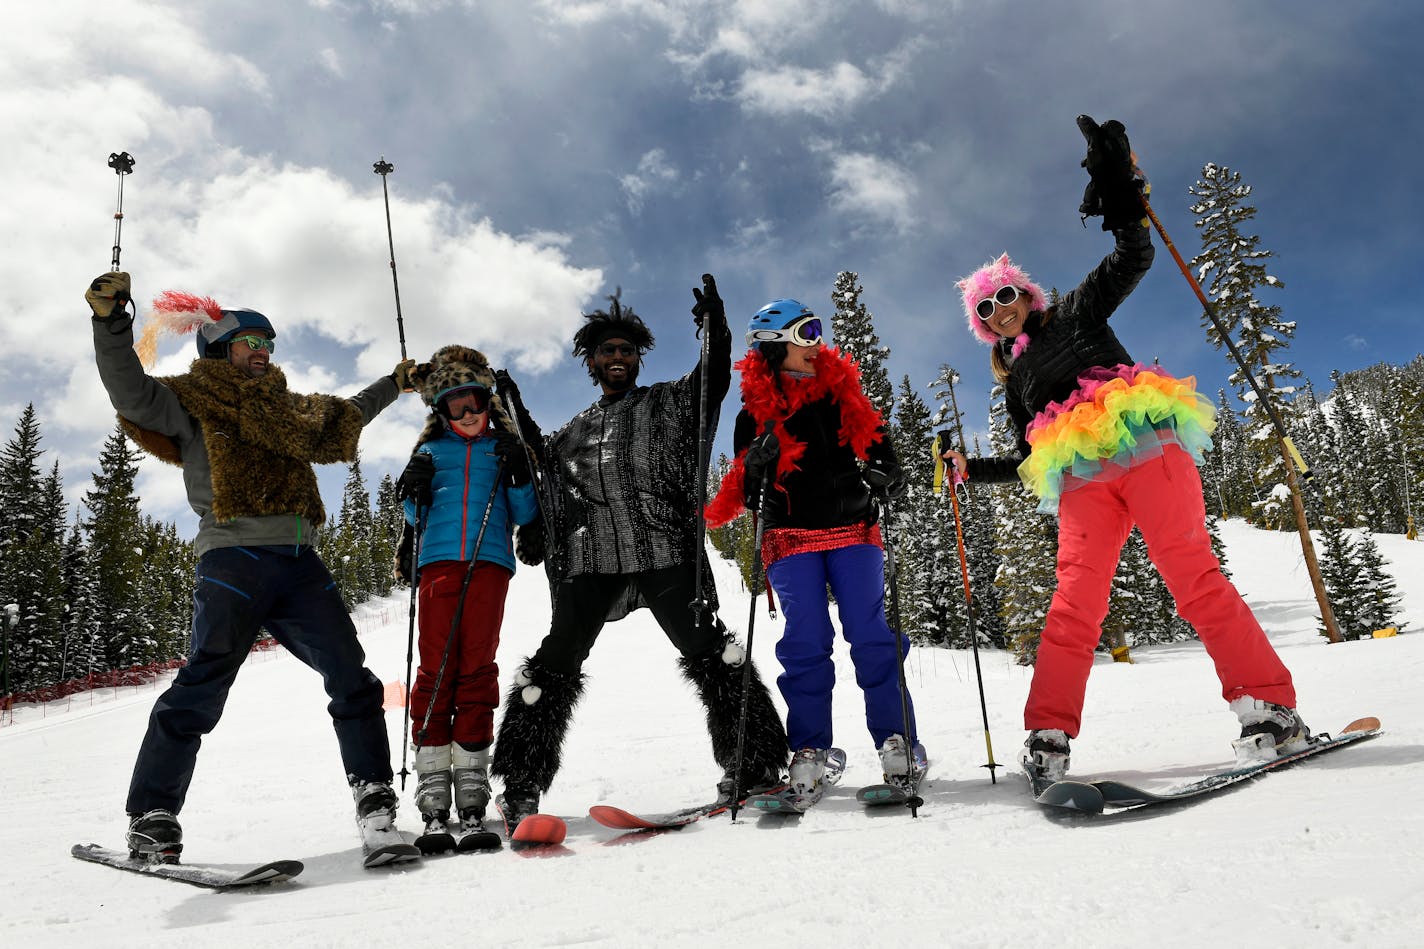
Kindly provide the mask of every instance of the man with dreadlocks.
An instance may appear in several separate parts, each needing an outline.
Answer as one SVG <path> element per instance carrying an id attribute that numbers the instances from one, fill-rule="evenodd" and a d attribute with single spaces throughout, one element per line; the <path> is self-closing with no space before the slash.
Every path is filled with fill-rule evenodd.
<path id="1" fill-rule="evenodd" d="M 312 545 L 326 516 L 312 465 L 354 460 L 362 428 L 406 390 L 412 361 L 405 361 L 352 398 L 291 393 L 281 370 L 270 362 L 276 334 L 270 321 L 256 310 L 223 308 L 210 298 L 168 291 L 156 300 L 140 348 L 152 356 L 155 329 L 195 333 L 198 357 L 182 376 L 149 377 L 134 347 L 128 273 L 101 274 L 87 290 L 99 375 L 125 430 L 145 451 L 182 468 L 189 504 L 201 519 L 194 542 L 198 562 L 189 660 L 153 707 L 129 787 L 127 841 L 132 859 L 177 863 L 183 844 L 178 817 L 191 781 L 201 740 L 219 722 L 231 685 L 263 626 L 295 656 L 321 674 L 347 780 L 351 785 L 369 866 L 418 856 L 393 827 L 396 805 L 380 681 L 368 668 L 356 631 L 332 577 Z"/>
<path id="2" fill-rule="evenodd" d="M 585 683 L 581 667 L 604 625 L 646 605 L 680 654 L 681 673 L 694 686 L 704 706 L 715 761 L 724 773 L 718 784 L 718 798 L 730 800 L 737 792 L 777 785 L 788 754 L 784 730 L 764 684 L 753 667 L 740 780 L 735 772 L 744 662 L 751 661 L 716 616 L 715 587 L 704 557 L 702 584 L 711 609 L 694 611 L 699 474 L 698 441 L 701 373 L 706 370 L 706 437 L 710 441 L 731 376 L 731 338 L 721 301 L 709 277 L 693 311 L 700 331 L 710 334 L 707 362 L 674 381 L 637 385 L 643 357 L 654 345 L 654 336 L 640 317 L 613 296 L 608 310 L 589 313 L 573 341 L 573 355 L 582 359 L 602 397 L 548 438 L 545 445 L 551 520 L 547 565 L 553 599 L 551 628 L 536 652 L 516 672 L 497 739 L 492 771 L 505 782 L 500 804 L 510 830 L 536 809 L 559 768 L 563 738 Z"/>

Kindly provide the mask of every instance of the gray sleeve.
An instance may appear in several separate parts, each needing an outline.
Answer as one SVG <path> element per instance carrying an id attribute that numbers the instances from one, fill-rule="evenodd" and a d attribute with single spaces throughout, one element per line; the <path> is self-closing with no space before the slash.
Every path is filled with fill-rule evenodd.
<path id="1" fill-rule="evenodd" d="M 363 417 L 363 425 L 368 424 L 387 407 L 397 400 L 400 393 L 392 376 L 384 376 L 379 379 L 348 400 L 359 409 Z"/>
<path id="2" fill-rule="evenodd" d="M 124 418 L 143 428 L 183 440 L 195 437 L 197 424 L 183 408 L 174 392 L 154 379 L 145 372 L 133 347 L 133 335 L 131 325 L 122 326 L 116 333 L 106 321 L 91 320 L 97 365 L 101 381 L 115 410 Z"/>

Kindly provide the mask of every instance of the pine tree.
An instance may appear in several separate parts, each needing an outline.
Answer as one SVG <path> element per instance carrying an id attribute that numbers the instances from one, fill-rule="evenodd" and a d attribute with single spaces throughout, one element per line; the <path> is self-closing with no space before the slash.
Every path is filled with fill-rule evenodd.
<path id="1" fill-rule="evenodd" d="M 862 386 L 868 398 L 888 424 L 892 416 L 894 394 L 885 365 L 890 353 L 889 347 L 881 345 L 875 330 L 873 316 L 859 298 L 864 288 L 858 284 L 858 273 L 843 270 L 837 276 L 833 290 L 835 312 L 832 318 L 832 339 L 838 349 L 850 356 L 860 367 Z"/>
<path id="2" fill-rule="evenodd" d="M 1256 209 L 1244 203 L 1251 193 L 1251 187 L 1242 183 L 1240 174 L 1209 162 L 1189 192 L 1196 200 L 1190 207 L 1202 236 L 1203 252 L 1192 261 L 1200 278 L 1208 280 L 1221 331 L 1205 312 L 1202 319 L 1209 340 L 1220 349 L 1226 344 L 1222 332 L 1233 335 L 1246 367 L 1234 366 L 1230 379 L 1244 401 L 1247 396 L 1247 367 L 1256 367 L 1257 383 L 1274 406 L 1294 390 L 1285 382 L 1301 374 L 1288 363 L 1279 361 L 1277 353 L 1287 347 L 1295 332 L 1295 323 L 1281 319 L 1280 307 L 1263 305 L 1255 295 L 1259 288 L 1282 286 L 1279 280 L 1266 272 L 1265 260 L 1273 255 L 1260 247 L 1259 237 L 1241 230 L 1256 216 Z M 1274 435 L 1267 406 L 1257 403 L 1252 389 L 1248 403 L 1247 445 L 1258 450 L 1257 483 L 1267 487 L 1267 517 L 1272 516 L 1269 506 L 1280 500 L 1289 501 L 1289 512 L 1295 522 L 1326 630 L 1333 628 L 1332 612 L 1313 548 L 1297 478 L 1284 440 Z"/>
<path id="3" fill-rule="evenodd" d="M 393 567 L 396 552 L 404 526 L 404 511 L 394 479 L 387 473 L 378 485 L 372 542 L 373 595 L 380 597 L 388 595 L 394 585 Z"/>
<path id="4" fill-rule="evenodd" d="M 919 642 L 939 644 L 946 641 L 946 617 L 938 602 L 937 592 L 942 582 L 936 553 L 943 544 L 939 529 L 940 515 L 932 487 L 934 465 L 930 453 L 931 434 L 929 409 L 905 376 L 900 387 L 894 431 L 894 449 L 907 478 L 906 493 L 893 504 L 895 557 L 898 571 L 897 586 L 901 602 L 902 631 Z"/>
<path id="5" fill-rule="evenodd" d="M 1371 531 L 1365 529 L 1356 542 L 1356 557 L 1360 590 L 1357 601 L 1357 612 L 1361 621 L 1361 635 L 1370 635 L 1375 630 L 1391 627 L 1402 630 L 1403 624 L 1396 621 L 1402 604 L 1395 579 L 1387 572 L 1385 562 Z"/>
<path id="6" fill-rule="evenodd" d="M 105 443 L 99 459 L 99 471 L 93 474 L 94 488 L 84 495 L 84 505 L 90 513 L 84 524 L 94 586 L 91 621 L 95 628 L 104 630 L 104 668 L 114 669 L 153 661 L 155 645 L 143 626 L 144 605 L 139 597 L 144 563 L 136 543 L 142 528 L 134 487 L 139 453 L 129 448 L 121 430 L 116 427 Z"/>
<path id="7" fill-rule="evenodd" d="M 1339 518 L 1329 517 L 1324 520 L 1320 531 L 1322 543 L 1320 566 L 1326 590 L 1334 607 L 1334 614 L 1341 636 L 1348 640 L 1359 639 L 1365 623 L 1358 610 L 1362 591 L 1360 587 L 1356 546 Z M 1320 635 L 1329 638 L 1329 632 L 1322 622 L 1319 628 Z"/>

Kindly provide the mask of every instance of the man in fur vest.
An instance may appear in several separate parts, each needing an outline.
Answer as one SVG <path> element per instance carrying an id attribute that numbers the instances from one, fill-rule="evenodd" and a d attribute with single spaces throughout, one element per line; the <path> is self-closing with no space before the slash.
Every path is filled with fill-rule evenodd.
<path id="1" fill-rule="evenodd" d="M 407 388 L 408 361 L 352 398 L 290 393 L 283 372 L 270 362 L 276 334 L 266 316 L 249 309 L 224 309 L 211 299 L 168 291 L 157 299 L 140 348 L 152 353 L 153 331 L 196 332 L 198 356 L 185 374 L 161 379 L 148 376 L 135 349 L 129 300 L 130 275 L 115 272 L 95 278 L 85 296 L 93 312 L 92 328 L 99 375 L 126 432 L 147 452 L 182 468 L 188 501 L 201 520 L 194 543 L 198 561 L 190 656 L 168 690 L 155 703 L 133 772 L 126 809 L 131 818 L 126 839 L 132 856 L 156 862 L 175 862 L 183 844 L 178 819 L 193 773 L 201 738 L 216 726 L 236 675 L 263 626 L 294 655 L 322 675 L 347 780 L 352 786 L 364 839 L 392 834 L 396 801 L 380 681 L 365 665 L 364 651 L 332 577 L 312 546 L 325 516 L 313 465 L 354 460 L 361 429 Z"/>
<path id="2" fill-rule="evenodd" d="M 604 625 L 646 605 L 680 654 L 679 665 L 705 707 L 714 760 L 724 773 L 718 784 L 719 798 L 731 799 L 736 792 L 735 762 L 745 654 L 716 616 L 715 584 L 703 557 L 702 590 L 710 592 L 708 610 L 694 611 L 699 472 L 698 441 L 702 364 L 675 381 L 638 386 L 642 358 L 654 345 L 653 335 L 642 320 L 614 296 L 609 310 L 589 314 L 574 338 L 573 355 L 582 359 L 602 397 L 546 440 L 551 530 L 547 565 L 553 598 L 551 628 L 536 652 L 516 671 L 497 738 L 492 772 L 504 780 L 502 808 L 511 827 L 536 810 L 559 768 L 563 738 L 585 683 L 581 667 Z M 740 789 L 759 790 L 778 783 L 788 752 L 780 718 L 761 679 L 752 671 Z M 715 286 L 709 280 L 693 314 L 708 339 L 706 439 L 710 443 L 731 375 L 730 334 Z"/>

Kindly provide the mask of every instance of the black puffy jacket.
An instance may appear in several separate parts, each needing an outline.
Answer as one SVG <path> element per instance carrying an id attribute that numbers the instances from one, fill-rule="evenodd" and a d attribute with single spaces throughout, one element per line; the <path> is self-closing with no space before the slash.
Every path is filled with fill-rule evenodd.
<path id="1" fill-rule="evenodd" d="M 825 529 L 863 522 L 874 523 L 879 512 L 862 477 L 860 465 L 851 447 L 840 443 L 841 412 L 838 405 L 829 395 L 795 411 L 785 422 L 786 433 L 807 446 L 796 467 L 781 480 L 784 491 L 772 488 L 763 505 L 765 528 Z M 882 427 L 879 439 L 868 449 L 869 463 L 886 472 L 900 471 L 893 448 Z M 733 436 L 734 451 L 739 454 L 758 434 L 755 421 L 745 408 L 738 413 Z"/>
<path id="2" fill-rule="evenodd" d="M 1006 457 L 968 459 L 968 479 L 991 483 L 1018 480 L 1017 469 L 1031 450 L 1024 436 L 1031 420 L 1051 402 L 1062 402 L 1078 388 L 1080 375 L 1094 367 L 1113 367 L 1134 361 L 1108 325 L 1108 319 L 1149 270 L 1155 254 L 1147 227 L 1133 226 L 1114 232 L 1116 246 L 1078 287 L 1064 295 L 1048 314 L 1032 314 L 1024 327 L 1032 342 L 1016 360 L 1011 357 L 1012 339 L 1000 339 L 996 344 L 1010 369 L 1005 392 L 1006 407 L 1018 437 L 1018 453 Z"/>

